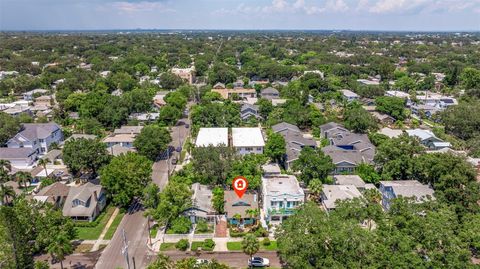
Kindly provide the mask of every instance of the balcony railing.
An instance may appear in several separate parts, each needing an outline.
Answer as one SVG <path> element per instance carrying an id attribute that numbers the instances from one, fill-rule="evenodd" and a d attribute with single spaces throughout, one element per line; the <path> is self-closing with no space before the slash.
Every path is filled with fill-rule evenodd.
<path id="1" fill-rule="evenodd" d="M 279 209 L 270 209 L 269 208 L 268 213 L 270 216 L 275 215 L 279 215 L 286 216 L 294 214 L 296 211 L 296 209 L 294 208 L 283 208 Z"/>

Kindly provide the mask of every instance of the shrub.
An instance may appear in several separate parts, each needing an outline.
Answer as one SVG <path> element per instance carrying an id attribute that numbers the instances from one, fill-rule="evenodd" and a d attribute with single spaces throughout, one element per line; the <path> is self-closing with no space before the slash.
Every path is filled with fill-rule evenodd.
<path id="1" fill-rule="evenodd" d="M 215 242 L 211 239 L 206 239 L 203 243 L 202 249 L 204 250 L 211 251 L 213 250 L 215 246 Z"/>
<path id="2" fill-rule="evenodd" d="M 191 224 L 190 220 L 186 217 L 180 217 L 172 221 L 171 226 L 171 231 L 176 234 L 186 234 L 190 231 L 191 225 Z"/>
<path id="3" fill-rule="evenodd" d="M 245 232 L 241 231 L 231 228 L 230 229 L 230 236 L 233 237 L 243 237 L 245 236 Z"/>
<path id="4" fill-rule="evenodd" d="M 178 250 L 185 251 L 190 247 L 188 239 L 181 239 L 181 240 L 177 242 L 175 246 Z"/>
<path id="5" fill-rule="evenodd" d="M 262 243 L 264 246 L 269 246 L 271 243 L 269 238 L 267 237 L 265 238 L 264 239 Z"/>
<path id="6" fill-rule="evenodd" d="M 203 220 L 201 220 L 197 222 L 196 231 L 202 233 L 208 232 L 209 228 L 207 222 Z"/>
<path id="7" fill-rule="evenodd" d="M 262 226 L 258 226 L 258 227 L 254 232 L 255 236 L 258 237 L 267 237 L 268 235 L 268 231 L 264 228 Z"/>

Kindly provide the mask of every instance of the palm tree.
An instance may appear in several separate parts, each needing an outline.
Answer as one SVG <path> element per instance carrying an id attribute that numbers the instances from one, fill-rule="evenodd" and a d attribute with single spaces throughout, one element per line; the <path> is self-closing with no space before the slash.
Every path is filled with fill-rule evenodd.
<path id="1" fill-rule="evenodd" d="M 318 203 L 320 199 L 323 188 L 322 182 L 318 179 L 314 179 L 312 180 L 311 180 L 308 186 L 309 192 L 310 190 L 310 195 L 313 197 L 314 201 Z"/>
<path id="2" fill-rule="evenodd" d="M 7 204 L 9 203 L 8 197 L 12 198 L 15 196 L 15 192 L 12 186 L 7 186 L 3 184 L 0 184 L 0 198 L 2 202 L 2 203 Z"/>
<path id="3" fill-rule="evenodd" d="M 8 172 L 10 172 L 12 167 L 10 161 L 8 160 L 0 160 L 0 170 Z"/>
<path id="4" fill-rule="evenodd" d="M 22 171 L 18 172 L 14 176 L 20 187 L 23 182 L 24 186 L 23 188 L 27 189 L 27 182 L 31 182 L 31 180 L 32 178 L 30 173 Z"/>
<path id="5" fill-rule="evenodd" d="M 2 183 L 7 181 L 10 179 L 9 172 L 11 172 L 12 167 L 10 161 L 6 160 L 0 160 L 0 183 Z"/>
<path id="6" fill-rule="evenodd" d="M 52 256 L 52 260 L 56 260 L 60 261 L 61 268 L 63 269 L 63 260 L 65 260 L 65 256 L 72 253 L 73 252 L 73 248 L 72 244 L 64 232 L 60 232 L 54 239 L 47 248 L 48 253 Z"/>
<path id="7" fill-rule="evenodd" d="M 238 213 L 234 215 L 233 218 L 233 219 L 237 220 L 237 226 L 240 226 L 241 219 L 241 215 Z"/>
<path id="8" fill-rule="evenodd" d="M 48 158 L 42 158 L 44 159 L 40 159 L 38 162 L 38 165 L 41 165 L 45 171 L 45 176 L 47 179 L 48 175 L 48 174 L 46 166 L 50 161 Z"/>
<path id="9" fill-rule="evenodd" d="M 253 224 L 257 223 L 256 222 L 256 220 L 260 213 L 258 208 L 255 209 L 251 208 L 252 209 L 248 209 L 244 212 L 251 218 L 254 219 L 254 223 Z"/>
<path id="10" fill-rule="evenodd" d="M 258 252 L 260 246 L 259 243 L 258 239 L 252 234 L 247 234 L 243 239 L 241 243 L 243 252 L 250 257 L 250 260 L 252 260 L 253 255 Z"/>

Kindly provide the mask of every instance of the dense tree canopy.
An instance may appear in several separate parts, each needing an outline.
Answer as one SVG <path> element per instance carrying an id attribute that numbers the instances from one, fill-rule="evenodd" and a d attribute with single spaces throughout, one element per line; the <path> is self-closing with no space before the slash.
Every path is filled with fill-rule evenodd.
<path id="1" fill-rule="evenodd" d="M 326 182 L 327 177 L 330 173 L 335 167 L 333 163 L 331 158 L 323 153 L 320 149 L 313 149 L 309 147 L 304 147 L 301 152 L 298 159 L 293 162 L 292 170 L 297 171 L 301 171 L 299 178 L 308 185 L 309 182 L 314 179 L 319 179 L 323 182 Z"/>
<path id="2" fill-rule="evenodd" d="M 134 145 L 137 150 L 139 154 L 143 155 L 153 161 L 157 158 L 159 154 L 165 151 L 172 140 L 171 136 L 168 130 L 155 125 L 150 125 L 144 127 L 139 135 L 135 138 Z"/>
<path id="3" fill-rule="evenodd" d="M 382 96 L 384 97 L 379 97 L 375 99 L 376 105 L 376 109 L 380 112 L 386 113 L 387 114 L 393 117 L 398 120 L 403 120 L 406 118 L 405 105 L 405 100 L 397 97 Z"/>
<path id="4" fill-rule="evenodd" d="M 62 152 L 63 156 L 63 160 L 73 174 L 77 174 L 81 172 L 89 172 L 96 174 L 99 169 L 110 161 L 110 156 L 109 156 L 106 148 L 106 144 L 102 142 L 97 139 L 92 139 L 80 138 L 78 139 L 72 139 L 66 142 L 63 148 Z"/>
<path id="5" fill-rule="evenodd" d="M 3 112 L 0 112 L 0 145 L 3 145 L 18 132 L 21 128 L 21 126 L 17 119 L 16 119 L 9 115 Z"/>
<path id="6" fill-rule="evenodd" d="M 100 172 L 101 185 L 104 186 L 108 192 L 108 194 L 114 204 L 124 207 L 130 204 L 134 197 L 141 197 L 143 190 L 151 181 L 152 165 L 152 161 L 143 156 L 134 153 L 128 152 L 112 159 L 110 163 L 102 168 Z"/>

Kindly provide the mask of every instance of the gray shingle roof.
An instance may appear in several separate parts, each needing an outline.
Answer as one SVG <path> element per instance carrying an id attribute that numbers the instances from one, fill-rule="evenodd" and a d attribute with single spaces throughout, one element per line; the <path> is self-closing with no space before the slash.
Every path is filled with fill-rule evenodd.
<path id="1" fill-rule="evenodd" d="M 370 155 L 366 155 L 364 156 L 361 151 L 355 150 L 345 150 L 336 146 L 332 145 L 322 148 L 322 151 L 327 155 L 331 157 L 334 164 L 337 164 L 342 162 L 346 162 L 351 163 L 357 165 L 363 162 L 371 163 L 373 159 L 373 156 L 370 160 Z"/>
<path id="2" fill-rule="evenodd" d="M 285 130 L 289 130 L 297 132 L 300 132 L 300 129 L 295 125 L 289 123 L 283 122 L 272 126 L 273 131 L 277 133 Z"/>
<path id="3" fill-rule="evenodd" d="M 24 137 L 29 140 L 44 139 L 51 135 L 54 132 L 60 129 L 59 125 L 55 123 L 30 123 L 26 124 L 23 124 L 23 130 L 16 135 L 20 135 Z"/>
<path id="4" fill-rule="evenodd" d="M 28 158 L 32 153 L 33 155 L 33 150 L 30 148 L 0 148 L 0 159 L 21 159 Z"/>
<path id="5" fill-rule="evenodd" d="M 71 187 L 69 191 L 68 195 L 63 208 L 63 215 L 72 217 L 77 216 L 88 217 L 92 216 L 93 213 L 97 206 L 98 202 L 97 200 L 101 195 L 103 189 L 101 185 L 96 185 L 89 182 L 81 186 L 75 187 Z M 90 201 L 84 206 L 79 205 L 74 207 L 72 203 L 75 199 L 78 199 L 85 202 Z M 93 199 L 94 192 L 98 193 L 97 194 L 97 199 Z"/>
<path id="6" fill-rule="evenodd" d="M 279 91 L 274 88 L 270 87 L 266 88 L 261 90 L 261 95 L 279 95 Z"/>
<path id="7" fill-rule="evenodd" d="M 327 123 L 320 126 L 320 128 L 322 136 L 327 132 L 338 132 L 338 131 L 342 132 L 349 131 L 343 127 L 343 126 L 339 124 L 334 122 L 329 122 L 331 123 Z M 330 133 L 328 136 L 331 135 Z"/>

